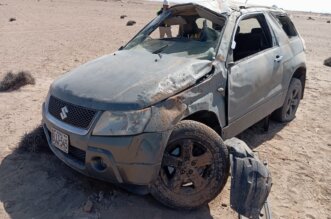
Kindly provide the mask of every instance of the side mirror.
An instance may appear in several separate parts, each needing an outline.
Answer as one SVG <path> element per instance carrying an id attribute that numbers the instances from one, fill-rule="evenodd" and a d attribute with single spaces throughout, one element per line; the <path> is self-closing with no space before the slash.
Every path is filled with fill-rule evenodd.
<path id="1" fill-rule="evenodd" d="M 231 48 L 233 51 L 236 47 L 236 43 L 233 39 L 231 46 Z"/>

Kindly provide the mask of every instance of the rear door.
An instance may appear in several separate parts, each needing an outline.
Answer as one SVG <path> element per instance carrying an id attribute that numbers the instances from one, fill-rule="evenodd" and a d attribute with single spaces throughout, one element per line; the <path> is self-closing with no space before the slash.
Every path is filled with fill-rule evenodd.
<path id="1" fill-rule="evenodd" d="M 229 73 L 228 92 L 228 115 L 229 123 L 231 123 L 247 114 L 252 112 L 259 107 L 273 100 L 277 95 L 281 93 L 282 88 L 281 86 L 283 70 L 282 60 L 283 56 L 272 31 L 267 22 L 263 13 L 256 13 L 244 16 L 240 18 L 235 32 L 232 54 L 233 61 L 231 65 Z M 256 118 L 264 118 L 260 110 Z M 262 112 L 263 114 L 268 112 Z"/>

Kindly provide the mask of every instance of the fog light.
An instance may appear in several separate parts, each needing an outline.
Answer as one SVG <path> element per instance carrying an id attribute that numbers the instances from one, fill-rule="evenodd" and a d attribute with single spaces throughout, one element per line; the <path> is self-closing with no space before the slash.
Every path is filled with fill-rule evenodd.
<path id="1" fill-rule="evenodd" d="M 104 171 L 107 167 L 107 165 L 106 165 L 101 157 L 95 157 L 91 160 L 93 161 L 91 162 L 94 169 L 101 172 L 102 171 Z"/>

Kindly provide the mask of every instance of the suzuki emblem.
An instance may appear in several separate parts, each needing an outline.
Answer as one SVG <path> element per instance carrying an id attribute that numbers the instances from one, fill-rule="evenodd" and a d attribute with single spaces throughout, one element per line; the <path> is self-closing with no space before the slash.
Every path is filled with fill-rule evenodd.
<path id="1" fill-rule="evenodd" d="M 68 110 L 67 106 L 63 106 L 65 107 L 61 108 L 61 112 L 60 115 L 62 120 L 66 119 L 67 117 Z"/>

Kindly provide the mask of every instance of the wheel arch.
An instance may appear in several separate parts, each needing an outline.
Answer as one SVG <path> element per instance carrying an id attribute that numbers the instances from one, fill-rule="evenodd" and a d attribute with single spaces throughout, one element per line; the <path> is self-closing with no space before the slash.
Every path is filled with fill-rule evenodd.
<path id="1" fill-rule="evenodd" d="M 215 112 L 210 111 L 206 110 L 203 110 L 195 112 L 194 113 L 182 119 L 183 120 L 191 120 L 202 123 L 202 124 L 206 125 L 212 129 L 222 137 L 222 128 L 217 116 Z"/>
<path id="2" fill-rule="evenodd" d="M 304 96 L 304 92 L 306 83 L 306 76 L 307 70 L 305 66 L 300 66 L 300 67 L 296 69 L 296 70 L 293 74 L 291 79 L 294 78 L 296 78 L 300 80 L 302 85 L 302 95 L 301 100 Z"/>

